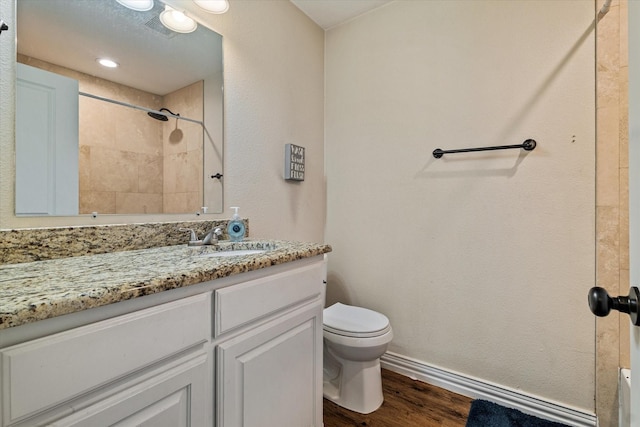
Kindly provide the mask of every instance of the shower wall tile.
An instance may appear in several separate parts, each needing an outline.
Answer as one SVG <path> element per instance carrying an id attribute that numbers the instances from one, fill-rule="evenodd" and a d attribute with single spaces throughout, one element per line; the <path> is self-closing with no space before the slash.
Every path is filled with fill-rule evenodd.
<path id="1" fill-rule="evenodd" d="M 202 175 L 203 171 L 202 162 L 202 151 L 191 151 L 164 156 L 165 164 L 165 182 L 164 189 L 165 193 L 197 191 L 202 189 Z"/>
<path id="2" fill-rule="evenodd" d="M 187 161 L 189 169 L 188 176 L 188 184 L 186 191 L 194 192 L 198 192 L 202 193 L 203 187 L 203 150 L 193 150 L 188 152 L 187 157 Z"/>
<path id="3" fill-rule="evenodd" d="M 628 25 L 622 24 L 627 22 L 628 3 L 623 0 L 620 4 L 620 40 L 619 107 L 620 114 L 619 123 L 620 158 L 619 162 L 620 172 L 619 196 L 620 202 L 620 270 L 619 295 L 626 295 L 631 285 L 629 274 L 629 172 L 629 158 L 628 151 L 629 147 L 628 98 L 628 84 L 629 80 L 628 69 Z M 620 352 L 619 367 L 630 368 L 630 325 L 627 316 L 620 316 Z"/>
<path id="4" fill-rule="evenodd" d="M 138 154 L 138 191 L 142 193 L 154 193 L 162 195 L 163 191 L 163 157 L 155 155 Z"/>
<path id="5" fill-rule="evenodd" d="M 183 192 L 164 194 L 163 207 L 165 213 L 197 212 L 201 210 L 202 201 L 201 196 L 201 192 L 195 191 L 190 192 Z"/>
<path id="6" fill-rule="evenodd" d="M 628 0 L 619 1 L 619 35 L 620 43 L 619 47 L 620 57 L 620 67 L 628 67 L 629 64 L 628 59 L 628 39 L 629 35 L 628 30 Z"/>
<path id="7" fill-rule="evenodd" d="M 620 335 L 620 340 L 619 355 L 620 359 L 619 366 L 625 368 L 630 368 L 630 339 L 629 341 L 631 324 L 627 315 L 619 315 L 620 325 L 619 324 Z M 627 269 L 620 269 L 620 286 L 619 295 L 627 295 L 630 287 L 629 270 Z"/>
<path id="8" fill-rule="evenodd" d="M 596 410 L 600 426 L 611 426 L 618 425 L 617 418 L 617 403 L 618 371 L 617 367 L 619 358 L 619 328 L 620 316 L 617 312 L 606 317 L 600 317 L 596 318 L 596 340 L 599 346 L 608 348 L 608 351 L 599 353 L 596 358 L 596 400 L 598 407 Z"/>
<path id="9" fill-rule="evenodd" d="M 193 123 L 189 123 L 188 126 L 185 126 L 184 129 L 186 144 L 186 151 L 202 151 L 204 135 L 203 127 L 198 124 Z"/>
<path id="10" fill-rule="evenodd" d="M 620 168 L 620 208 L 619 210 L 620 214 L 619 218 L 620 236 L 620 251 L 619 260 L 621 269 L 628 270 L 630 265 L 629 258 L 629 183 L 628 168 Z"/>
<path id="11" fill-rule="evenodd" d="M 609 292 L 616 293 L 619 287 L 619 247 L 620 243 L 619 220 L 619 207 L 600 206 L 596 208 L 596 219 L 597 229 L 596 233 L 597 247 L 596 262 L 597 284 L 609 290 Z"/>
<path id="12" fill-rule="evenodd" d="M 81 146 L 99 146 L 107 148 L 113 147 L 116 136 L 115 118 L 113 113 L 113 109 L 107 103 L 90 98 L 80 97 L 79 102 L 79 140 Z"/>
<path id="13" fill-rule="evenodd" d="M 90 163 L 91 147 L 84 145 L 80 145 L 79 150 L 79 186 L 80 198 L 79 202 L 82 206 L 82 193 L 90 191 L 91 189 L 90 185 L 91 179 Z M 79 211 L 82 213 L 82 209 Z"/>
<path id="14" fill-rule="evenodd" d="M 628 107 L 627 32 L 627 0 L 614 0 L 608 13 L 598 20 L 596 32 L 597 108 L 596 223 L 597 233 L 596 251 L 597 260 L 596 283 L 604 287 L 612 294 L 626 294 L 628 290 L 628 225 L 629 221 L 628 204 Z M 628 318 L 615 313 L 605 318 L 598 318 L 596 322 L 596 411 L 600 425 L 618 425 L 617 398 L 618 366 L 629 366 L 629 333 Z M 602 0 L 597 0 L 597 11 L 602 5 Z"/>
<path id="15" fill-rule="evenodd" d="M 184 192 L 185 183 L 187 179 L 188 170 L 187 153 L 183 152 L 184 153 L 168 154 L 164 156 L 164 176 L 165 176 L 163 188 L 165 194 L 169 194 L 179 192 Z"/>
<path id="16" fill-rule="evenodd" d="M 163 194 L 132 193 L 116 193 L 116 214 L 145 213 L 154 213 L 163 212 Z"/>
<path id="17" fill-rule="evenodd" d="M 164 192 L 164 208 L 167 213 L 178 212 L 199 211 L 203 203 L 203 150 L 203 130 L 202 125 L 182 120 L 170 120 L 164 124 L 164 181 L 163 186 Z M 184 117 L 199 120 L 203 120 L 203 82 L 200 81 L 165 96 L 164 100 L 168 108 Z"/>
<path id="18" fill-rule="evenodd" d="M 619 204 L 619 141 L 619 111 L 616 97 L 616 104 L 612 106 L 603 106 L 597 109 L 598 124 L 596 134 L 597 141 L 596 148 L 597 165 L 596 184 L 596 202 L 597 206 L 606 206 L 617 207 Z M 601 76 L 598 81 L 602 80 Z"/>
<path id="19" fill-rule="evenodd" d="M 89 214 L 93 212 L 97 212 L 101 214 L 116 214 L 116 192 L 85 191 L 81 191 L 80 196 L 80 214 Z"/>
<path id="20" fill-rule="evenodd" d="M 115 140 L 113 145 L 116 149 L 138 153 L 144 153 L 157 156 L 162 154 L 163 150 L 162 139 L 162 128 L 163 122 L 153 119 L 148 116 L 146 112 L 125 107 L 115 106 L 115 122 L 111 125 L 115 127 Z"/>
<path id="21" fill-rule="evenodd" d="M 620 116 L 619 125 L 620 155 L 619 166 L 622 168 L 628 168 L 629 162 L 628 150 L 629 148 L 629 133 L 628 114 L 629 110 L 628 101 L 628 66 L 620 67 L 620 87 L 619 110 Z"/>
<path id="22" fill-rule="evenodd" d="M 138 188 L 137 155 L 134 153 L 109 149 L 98 147 L 93 147 L 91 151 L 90 162 L 90 167 L 91 179 L 90 186 L 91 190 L 97 191 L 137 192 Z"/>
<path id="23" fill-rule="evenodd" d="M 172 192 L 164 195 L 163 202 L 163 209 L 165 213 L 171 213 L 184 212 L 185 207 L 187 204 L 187 193 L 180 193 Z"/>
<path id="24" fill-rule="evenodd" d="M 620 183 L 619 187 L 620 192 L 620 295 L 626 295 L 630 287 L 629 264 L 629 168 L 629 126 L 628 117 L 629 107 L 628 103 L 629 99 L 628 38 L 628 0 L 619 1 L 619 15 L 620 43 L 619 48 L 620 56 L 619 91 L 620 95 L 619 104 L 620 115 L 619 119 L 620 127 Z M 620 326 L 620 354 L 619 367 L 630 368 L 630 322 L 625 317 Z"/>
<path id="25" fill-rule="evenodd" d="M 186 206 L 187 211 L 191 211 L 195 212 L 201 210 L 202 200 L 202 190 L 198 191 L 192 191 L 186 193 L 187 197 Z"/>

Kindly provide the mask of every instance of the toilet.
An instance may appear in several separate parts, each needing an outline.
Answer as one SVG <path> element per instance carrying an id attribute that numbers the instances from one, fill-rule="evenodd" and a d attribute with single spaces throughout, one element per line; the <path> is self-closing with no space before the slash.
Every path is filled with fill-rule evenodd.
<path id="1" fill-rule="evenodd" d="M 388 318 L 382 314 L 365 308 L 337 303 L 323 310 L 324 359 L 323 364 L 323 391 L 324 397 L 347 409 L 364 414 L 371 413 L 380 407 L 383 401 L 380 365 L 380 359 L 394 335 Z"/>

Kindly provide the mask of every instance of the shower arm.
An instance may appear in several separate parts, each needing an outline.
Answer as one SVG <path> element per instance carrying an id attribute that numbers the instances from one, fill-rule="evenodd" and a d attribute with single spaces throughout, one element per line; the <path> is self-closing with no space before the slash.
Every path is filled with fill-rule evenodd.
<path id="1" fill-rule="evenodd" d="M 107 102 L 140 110 L 144 111 L 148 113 L 150 112 L 156 114 L 163 115 L 169 117 L 187 121 L 199 124 L 202 126 L 204 126 L 203 122 L 198 120 L 188 118 L 178 115 L 171 114 L 143 107 L 107 98 L 79 91 L 79 95 Z"/>

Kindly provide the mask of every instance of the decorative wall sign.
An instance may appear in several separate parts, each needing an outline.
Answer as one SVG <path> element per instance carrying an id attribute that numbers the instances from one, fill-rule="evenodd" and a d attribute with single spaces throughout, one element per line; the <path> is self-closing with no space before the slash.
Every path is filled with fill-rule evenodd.
<path id="1" fill-rule="evenodd" d="M 284 176 L 285 180 L 304 181 L 305 169 L 305 148 L 303 147 L 291 144 L 285 144 L 285 161 Z"/>

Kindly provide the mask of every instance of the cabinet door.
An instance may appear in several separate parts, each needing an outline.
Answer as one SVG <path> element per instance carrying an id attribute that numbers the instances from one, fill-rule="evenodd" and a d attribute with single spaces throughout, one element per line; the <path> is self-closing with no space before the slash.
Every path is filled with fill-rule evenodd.
<path id="1" fill-rule="evenodd" d="M 105 388 L 134 374 L 195 347 L 201 346 L 209 340 L 211 335 L 211 294 L 205 293 L 120 316 L 6 348 L 0 350 L 0 414 L 4 425 L 11 425 L 51 409 L 55 411 L 65 403 Z"/>
<path id="2" fill-rule="evenodd" d="M 209 382 L 209 357 L 203 352 L 182 360 L 165 369 L 161 369 L 151 378 L 49 425 L 56 427 L 93 427 L 97 426 L 130 427 L 136 426 L 147 427 L 198 427 L 212 424 Z"/>
<path id="3" fill-rule="evenodd" d="M 220 344 L 216 349 L 217 361 L 217 401 L 216 410 L 218 426 L 235 427 L 293 426 L 297 427 L 322 426 L 322 303 L 317 300 L 268 323 Z"/>

